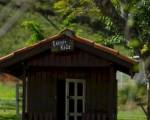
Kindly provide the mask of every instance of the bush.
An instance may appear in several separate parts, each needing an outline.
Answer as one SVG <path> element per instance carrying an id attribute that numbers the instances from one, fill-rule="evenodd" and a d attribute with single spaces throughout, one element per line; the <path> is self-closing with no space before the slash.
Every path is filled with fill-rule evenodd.
<path id="1" fill-rule="evenodd" d="M 124 86 L 124 87 L 119 90 L 118 93 L 118 102 L 119 106 L 124 105 L 128 105 L 126 104 L 131 103 L 136 104 L 137 102 L 137 98 L 140 98 L 141 101 L 139 101 L 143 103 L 147 102 L 143 99 L 145 99 L 145 97 L 147 97 L 146 87 L 142 85 L 138 84 L 136 84 L 136 82 L 132 80 L 128 80 Z"/>

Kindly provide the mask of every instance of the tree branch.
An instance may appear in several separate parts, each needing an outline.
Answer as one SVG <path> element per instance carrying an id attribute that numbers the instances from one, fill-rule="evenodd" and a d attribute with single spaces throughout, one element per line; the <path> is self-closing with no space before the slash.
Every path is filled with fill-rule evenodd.
<path id="1" fill-rule="evenodd" d="M 118 31 L 123 31 L 124 33 L 124 29 L 126 25 L 126 20 L 119 15 L 112 3 L 111 0 L 94 0 L 94 1 L 97 7 L 98 5 L 99 9 L 103 12 L 102 13 L 110 18 L 111 18 L 112 21 L 116 27 L 117 27 Z"/>

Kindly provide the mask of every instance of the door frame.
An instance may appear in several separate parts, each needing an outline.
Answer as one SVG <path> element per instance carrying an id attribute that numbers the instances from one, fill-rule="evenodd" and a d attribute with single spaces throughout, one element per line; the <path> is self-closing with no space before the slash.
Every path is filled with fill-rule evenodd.
<path id="1" fill-rule="evenodd" d="M 70 120 L 68 119 L 69 113 L 68 114 L 69 110 L 69 99 L 67 98 L 71 97 L 69 95 L 69 83 L 71 82 L 75 83 L 75 89 L 74 87 L 75 91 L 74 89 L 75 93 L 73 94 L 75 94 L 73 98 L 75 100 L 74 107 L 74 111 L 73 116 L 76 117 L 81 114 L 78 114 L 77 109 L 77 101 L 78 99 L 82 99 L 83 101 L 83 114 L 85 111 L 85 97 L 86 93 L 85 95 L 86 89 L 85 79 L 80 79 L 66 78 L 66 82 L 65 85 L 66 83 L 65 96 L 65 109 L 66 107 L 65 112 L 65 120 Z M 83 83 L 83 96 L 78 96 L 77 93 L 77 83 Z M 74 120 L 76 120 L 75 118 Z"/>

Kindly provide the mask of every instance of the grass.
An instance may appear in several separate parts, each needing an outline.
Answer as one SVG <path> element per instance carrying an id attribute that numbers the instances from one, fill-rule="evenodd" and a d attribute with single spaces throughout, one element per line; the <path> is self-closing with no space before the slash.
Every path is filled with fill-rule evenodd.
<path id="1" fill-rule="evenodd" d="M 9 110 L 3 111 L 5 110 L 0 110 L 0 120 L 17 120 L 18 119 L 16 115 L 15 110 Z"/>
<path id="2" fill-rule="evenodd" d="M 121 111 L 121 109 L 118 113 L 118 120 L 146 120 L 146 117 L 144 113 L 141 109 L 136 109 L 132 110 L 127 110 Z"/>
<path id="3" fill-rule="evenodd" d="M 10 84 L 6 84 L 0 83 L 0 120 L 17 120 L 15 108 L 15 100 L 14 102 L 15 98 L 15 86 L 14 86 Z"/>
<path id="4" fill-rule="evenodd" d="M 6 84 L 0 83 L 0 100 L 6 100 L 15 99 L 15 87 L 14 86 L 10 84 Z"/>

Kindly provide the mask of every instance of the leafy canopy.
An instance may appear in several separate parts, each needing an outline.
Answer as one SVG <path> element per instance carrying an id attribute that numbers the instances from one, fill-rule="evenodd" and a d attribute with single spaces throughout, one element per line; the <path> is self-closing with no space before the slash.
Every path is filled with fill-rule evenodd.
<path id="1" fill-rule="evenodd" d="M 38 41 L 42 40 L 43 39 L 44 39 L 43 31 L 39 24 L 33 21 L 24 21 L 22 24 L 22 25 L 24 28 L 29 30 L 30 32 L 31 30 L 31 35 L 29 39 L 28 41 L 27 39 L 27 44 L 30 45 L 37 42 Z"/>

